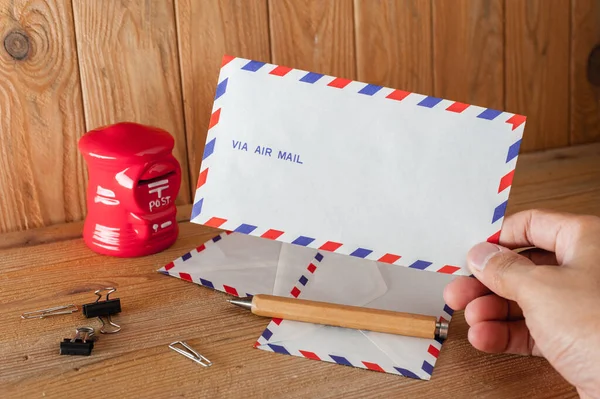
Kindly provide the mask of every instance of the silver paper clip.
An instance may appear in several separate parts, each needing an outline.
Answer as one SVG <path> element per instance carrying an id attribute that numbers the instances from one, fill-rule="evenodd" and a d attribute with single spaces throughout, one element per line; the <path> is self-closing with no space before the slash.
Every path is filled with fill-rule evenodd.
<path id="1" fill-rule="evenodd" d="M 66 314 L 70 314 L 78 311 L 77 305 L 72 304 L 68 304 L 70 305 L 58 306 L 50 308 L 34 311 L 23 313 L 21 316 L 22 319 L 42 319 L 46 317 Z"/>
<path id="2" fill-rule="evenodd" d="M 189 346 L 186 342 L 180 341 L 175 341 L 169 345 L 169 348 L 192 360 L 197 363 L 205 367 L 212 366 L 212 362 L 202 355 L 197 352 Z M 186 349 L 183 349 L 176 347 L 178 343 Z"/>

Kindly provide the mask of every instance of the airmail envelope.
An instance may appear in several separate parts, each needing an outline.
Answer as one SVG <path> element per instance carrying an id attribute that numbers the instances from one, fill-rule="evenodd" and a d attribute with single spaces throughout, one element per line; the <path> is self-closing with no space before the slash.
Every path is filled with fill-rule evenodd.
<path id="1" fill-rule="evenodd" d="M 365 307 L 422 314 L 450 320 L 453 312 L 443 301 L 443 287 L 456 276 L 426 273 L 417 270 L 331 253 L 322 254 L 316 250 L 237 233 L 222 233 L 160 269 L 162 273 L 237 296 L 247 296 L 258 293 L 307 299 Z M 277 319 L 273 319 L 257 340 L 255 346 L 262 350 L 421 379 L 430 378 L 442 346 L 441 341 L 325 326 Z"/>
<path id="2" fill-rule="evenodd" d="M 445 273 L 468 274 L 465 262 L 468 249 L 480 241 L 497 241 L 506 207 L 525 123 L 523 116 L 433 97 L 240 58 L 225 57 L 220 73 L 192 213 L 192 222 L 293 244 L 411 268 Z"/>

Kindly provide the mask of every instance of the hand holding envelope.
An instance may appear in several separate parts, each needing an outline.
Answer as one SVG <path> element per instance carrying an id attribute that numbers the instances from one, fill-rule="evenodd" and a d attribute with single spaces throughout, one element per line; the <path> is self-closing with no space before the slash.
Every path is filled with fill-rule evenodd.
<path id="1" fill-rule="evenodd" d="M 220 73 L 190 221 L 234 232 L 185 255 L 160 271 L 238 296 L 260 293 L 435 316 L 449 320 L 453 311 L 443 302 L 442 289 L 456 275 L 468 275 L 465 258 L 469 248 L 481 241 L 498 242 L 525 123 L 523 116 L 453 101 L 250 60 L 225 56 Z M 263 350 L 429 380 L 442 345 L 439 341 L 274 319 L 254 345 Z"/>

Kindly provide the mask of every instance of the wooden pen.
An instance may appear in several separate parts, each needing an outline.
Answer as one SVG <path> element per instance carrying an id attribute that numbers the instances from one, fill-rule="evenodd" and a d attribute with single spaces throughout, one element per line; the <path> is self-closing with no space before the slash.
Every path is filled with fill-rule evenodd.
<path id="1" fill-rule="evenodd" d="M 249 310 L 255 315 L 290 320 L 369 331 L 431 339 L 435 338 L 446 339 L 448 332 L 448 322 L 444 320 L 439 321 L 433 316 L 429 316 L 344 305 L 259 294 L 249 298 L 230 299 L 228 302 Z"/>

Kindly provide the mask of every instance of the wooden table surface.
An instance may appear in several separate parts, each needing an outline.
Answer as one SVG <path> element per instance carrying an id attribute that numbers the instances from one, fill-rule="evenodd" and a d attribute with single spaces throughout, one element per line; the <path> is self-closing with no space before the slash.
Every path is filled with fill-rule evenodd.
<path id="1" fill-rule="evenodd" d="M 449 338 L 442 350 L 431 381 L 422 381 L 257 350 L 252 347 L 268 321 L 243 312 L 225 302 L 227 295 L 157 273 L 157 269 L 213 236 L 217 231 L 182 221 L 180 237 L 173 247 L 157 255 L 135 259 L 122 259 L 99 256 L 90 251 L 79 238 L 81 223 L 0 236 L 0 369 L 0 397 L 89 397 L 116 396 L 157 397 L 180 396 L 203 397 L 340 397 L 510 397 L 576 397 L 575 391 L 542 359 L 480 353 L 471 347 L 466 339 L 467 327 L 461 311 L 456 313 L 451 325 Z M 600 215 L 600 143 L 520 156 L 508 212 L 537 207 Z M 41 320 L 21 320 L 22 312 L 71 303 L 80 305 L 95 300 L 93 291 L 106 286 L 117 286 L 124 312 L 114 318 L 124 329 L 118 334 L 101 336 L 91 357 L 58 356 L 58 346 L 62 338 L 69 337 L 76 326 L 98 323 L 78 313 Z M 204 368 L 170 350 L 167 345 L 174 340 L 185 340 L 215 363 L 211 368 Z M 183 208 L 181 215 L 189 215 L 189 208 Z"/>

